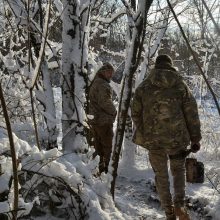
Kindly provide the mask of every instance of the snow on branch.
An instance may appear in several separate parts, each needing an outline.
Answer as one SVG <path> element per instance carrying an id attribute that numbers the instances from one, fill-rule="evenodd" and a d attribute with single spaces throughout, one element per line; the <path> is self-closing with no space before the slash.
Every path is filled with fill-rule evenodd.
<path id="1" fill-rule="evenodd" d="M 220 30 L 219 26 L 215 20 L 212 14 L 212 13 L 204 0 L 202 0 L 202 2 L 206 9 L 208 13 L 208 14 L 210 17 L 218 33 L 219 36 L 220 34 Z"/>
<path id="2" fill-rule="evenodd" d="M 16 23 L 23 24 L 23 23 L 26 24 L 27 22 L 26 18 L 27 16 L 27 12 L 23 9 L 25 8 L 24 3 L 20 0 L 6 0 L 8 3 L 11 10 L 18 20 L 19 17 L 19 21 Z"/>
<path id="3" fill-rule="evenodd" d="M 97 0 L 88 0 L 80 6 L 79 13 L 81 16 L 84 12 L 85 11 L 86 11 L 88 7 L 93 6 L 94 6 Z"/>
<path id="4" fill-rule="evenodd" d="M 43 34 L 43 42 L 42 42 L 39 55 L 34 72 L 32 80 L 30 87 L 30 89 L 34 89 L 33 88 L 36 82 L 38 74 L 39 74 L 39 72 L 42 61 L 45 49 L 47 39 L 48 31 L 49 21 L 51 5 L 51 0 L 49 0 L 47 7 L 46 13 L 46 17 L 45 22 Z"/>
<path id="5" fill-rule="evenodd" d="M 114 22 L 116 20 L 122 16 L 126 14 L 126 9 L 122 9 L 117 12 L 111 15 L 111 17 L 105 18 L 104 17 L 94 18 L 93 21 L 98 21 L 104 24 L 110 24 Z"/>
<path id="6" fill-rule="evenodd" d="M 128 14 L 129 14 L 130 17 L 133 17 L 134 11 L 133 13 L 133 9 L 132 9 L 127 1 L 128 0 L 121 0 L 124 5 L 126 9 Z M 134 20 L 134 19 L 133 18 L 133 20 Z"/>
<path id="7" fill-rule="evenodd" d="M 54 3 L 56 7 L 60 14 L 62 13 L 63 9 L 63 5 L 61 1 L 59 0 L 54 0 Z"/>

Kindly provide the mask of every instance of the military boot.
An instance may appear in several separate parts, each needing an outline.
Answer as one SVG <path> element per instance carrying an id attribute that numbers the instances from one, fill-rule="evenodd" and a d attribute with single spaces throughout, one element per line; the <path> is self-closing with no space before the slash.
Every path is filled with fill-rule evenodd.
<path id="1" fill-rule="evenodd" d="M 174 207 L 172 206 L 170 207 L 165 209 L 166 219 L 167 220 L 176 220 L 175 212 L 174 211 Z"/>
<path id="2" fill-rule="evenodd" d="M 190 220 L 190 217 L 185 207 L 175 207 L 175 214 L 178 218 L 179 216 L 179 220 Z"/>

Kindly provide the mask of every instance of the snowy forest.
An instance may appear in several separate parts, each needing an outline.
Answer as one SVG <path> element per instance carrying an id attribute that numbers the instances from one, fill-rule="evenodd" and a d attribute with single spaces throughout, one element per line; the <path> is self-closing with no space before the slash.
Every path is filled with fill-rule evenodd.
<path id="1" fill-rule="evenodd" d="M 166 219 L 155 186 L 154 174 L 149 162 L 148 151 L 132 142 L 133 130 L 130 107 L 134 91 L 147 76 L 153 67 L 158 54 L 169 54 L 172 58 L 175 66 L 189 87 L 197 101 L 202 133 L 201 150 L 196 154 L 189 155 L 204 163 L 205 169 L 205 183 L 186 183 L 186 203 L 192 220 L 220 220 L 220 73 L 220 0 L 63 0 L 0 0 L 0 148 L 0 219 L 69 220 L 141 220 Z M 114 125 L 114 134 L 111 158 L 107 172 L 97 176 L 100 156 L 93 157 L 95 149 L 91 142 L 88 107 L 89 99 L 88 93 L 97 71 L 106 62 L 112 63 L 115 73 L 110 84 L 113 89 L 113 101 L 118 113 Z"/>

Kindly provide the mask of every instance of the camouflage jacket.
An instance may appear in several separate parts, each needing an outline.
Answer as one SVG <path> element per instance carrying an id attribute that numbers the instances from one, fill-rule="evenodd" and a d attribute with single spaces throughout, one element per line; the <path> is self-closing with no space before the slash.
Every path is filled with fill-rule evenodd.
<path id="1" fill-rule="evenodd" d="M 148 149 L 156 149 L 166 148 L 170 154 L 174 154 L 180 150 L 186 148 L 190 141 L 197 142 L 201 140 L 200 126 L 200 122 L 198 114 L 197 104 L 195 99 L 191 93 L 188 87 L 185 83 L 182 78 L 174 68 L 168 69 L 153 69 L 149 75 L 139 86 L 136 90 L 134 96 L 131 108 L 133 122 L 136 128 L 133 139 L 136 144 L 143 146 Z"/>
<path id="2" fill-rule="evenodd" d="M 90 98 L 89 105 L 89 114 L 94 116 L 94 117 L 91 121 L 90 119 L 90 124 L 94 124 L 102 126 L 102 125 L 109 124 L 113 124 L 116 114 L 116 109 L 113 103 L 112 98 L 112 94 L 113 92 L 111 86 L 110 86 L 108 81 L 100 76 L 97 76 L 94 80 L 90 88 L 89 93 L 89 100 Z"/>

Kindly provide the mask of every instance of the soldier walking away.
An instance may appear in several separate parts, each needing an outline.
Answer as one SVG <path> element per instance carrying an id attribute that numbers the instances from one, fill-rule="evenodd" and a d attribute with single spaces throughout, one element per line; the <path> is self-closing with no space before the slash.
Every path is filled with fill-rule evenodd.
<path id="1" fill-rule="evenodd" d="M 108 171 L 108 167 L 112 150 L 113 126 L 114 121 L 116 116 L 116 109 L 113 103 L 112 98 L 113 91 L 109 83 L 114 73 L 114 69 L 112 65 L 108 63 L 104 63 L 102 67 L 98 71 L 89 91 L 89 100 L 90 98 L 89 107 L 89 114 L 94 116 L 94 118 L 90 120 L 91 130 L 92 135 L 94 139 L 95 152 L 93 156 L 99 155 L 100 159 L 99 166 L 99 173 L 105 172 L 106 174 Z"/>
<path id="2" fill-rule="evenodd" d="M 173 66 L 173 62 L 170 56 L 164 54 L 157 57 L 154 69 L 150 73 L 148 77 L 139 85 L 135 92 L 131 108 L 132 112 L 132 118 L 135 126 L 135 130 L 133 138 L 134 143 L 140 145 L 149 150 L 149 159 L 155 174 L 155 178 L 156 188 L 160 198 L 161 204 L 166 213 L 167 220 L 175 220 L 178 216 L 180 220 L 190 220 L 190 217 L 185 207 L 184 201 L 185 197 L 185 153 L 188 145 L 191 144 L 191 151 L 195 153 L 200 149 L 201 132 L 200 131 L 200 122 L 198 114 L 198 110 L 196 101 L 186 84 L 178 72 Z M 170 185 L 168 171 L 168 160 L 169 162 L 174 185 L 174 197 L 172 198 L 170 191 Z"/>

